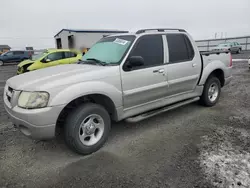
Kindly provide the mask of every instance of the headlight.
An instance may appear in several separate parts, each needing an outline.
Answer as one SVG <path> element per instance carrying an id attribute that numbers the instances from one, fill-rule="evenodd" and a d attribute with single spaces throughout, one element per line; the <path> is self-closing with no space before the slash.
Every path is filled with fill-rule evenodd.
<path id="1" fill-rule="evenodd" d="M 46 92 L 30 92 L 23 91 L 20 95 L 18 101 L 18 106 L 22 108 L 34 109 L 35 108 L 42 108 L 47 106 L 49 99 L 49 94 Z"/>

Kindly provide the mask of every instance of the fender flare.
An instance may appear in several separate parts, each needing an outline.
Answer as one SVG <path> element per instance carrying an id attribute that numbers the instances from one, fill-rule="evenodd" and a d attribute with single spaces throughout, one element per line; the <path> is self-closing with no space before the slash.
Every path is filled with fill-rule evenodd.
<path id="1" fill-rule="evenodd" d="M 123 102 L 122 97 L 122 91 L 118 89 L 114 86 L 101 81 L 89 81 L 87 82 L 83 82 L 74 84 L 62 90 L 58 93 L 50 100 L 48 105 L 51 106 L 62 105 L 66 105 L 70 103 L 72 101 L 80 97 L 93 94 L 99 94 L 104 95 L 107 97 L 109 97 L 114 104 L 116 108 L 122 106 Z"/>
<path id="2" fill-rule="evenodd" d="M 218 60 L 216 60 L 211 62 L 205 67 L 204 67 L 202 76 L 198 85 L 204 85 L 206 81 L 213 71 L 217 70 L 221 70 L 224 74 L 224 71 L 225 67 L 226 69 L 225 64 Z"/>

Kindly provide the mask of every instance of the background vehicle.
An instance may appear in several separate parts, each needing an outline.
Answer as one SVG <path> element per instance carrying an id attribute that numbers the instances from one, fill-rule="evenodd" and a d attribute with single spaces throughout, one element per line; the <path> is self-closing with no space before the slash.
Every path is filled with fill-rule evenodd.
<path id="1" fill-rule="evenodd" d="M 31 56 L 31 52 L 27 51 L 23 51 L 20 50 L 16 51 L 9 51 L 4 53 L 0 55 L 0 66 L 1 66 L 8 63 L 20 62 L 26 59 L 29 59 Z"/>
<path id="2" fill-rule="evenodd" d="M 67 64 L 76 63 L 82 56 L 81 52 L 75 50 L 63 49 L 49 49 L 51 50 L 46 50 L 42 52 L 33 54 L 31 58 L 31 59 L 21 62 L 18 66 L 17 74 L 20 74 L 31 71 L 48 67 L 64 64 Z"/>
<path id="3" fill-rule="evenodd" d="M 78 64 L 59 66 L 33 72 L 13 77 L 7 80 L 4 93 L 5 108 L 14 123 L 26 136 L 36 139 L 49 139 L 55 137 L 56 127 L 63 126 L 65 135 L 65 140 L 68 146 L 75 151 L 82 154 L 89 154 L 98 150 L 107 140 L 111 126 L 111 120 L 119 121 L 124 119 L 128 122 L 136 122 L 166 111 L 197 101 L 206 106 L 210 107 L 216 104 L 220 96 L 221 88 L 232 80 L 232 58 L 230 52 L 199 52 L 197 47 L 191 36 L 183 29 L 148 29 L 126 34 L 110 36 L 103 38 L 93 45 Z"/>
<path id="4" fill-rule="evenodd" d="M 212 48 L 212 52 L 213 51 L 228 50 L 232 52 L 233 54 L 233 52 L 238 53 L 240 53 L 242 49 L 242 46 L 237 42 L 228 42 L 226 43 L 219 44 L 217 47 Z"/>

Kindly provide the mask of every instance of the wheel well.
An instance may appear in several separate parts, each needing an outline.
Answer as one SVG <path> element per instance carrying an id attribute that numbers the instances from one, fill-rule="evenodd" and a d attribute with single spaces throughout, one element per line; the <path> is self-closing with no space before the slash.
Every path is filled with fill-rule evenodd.
<path id="1" fill-rule="evenodd" d="M 220 69 L 217 69 L 215 70 L 211 73 L 209 77 L 213 75 L 213 76 L 217 77 L 220 81 L 221 85 L 221 87 L 223 87 L 225 82 L 224 76 L 224 72 Z"/>
<path id="2" fill-rule="evenodd" d="M 56 126 L 59 127 L 63 127 L 63 125 L 69 113 L 78 106 L 84 103 L 90 102 L 102 105 L 108 112 L 109 113 L 112 120 L 116 121 L 117 119 L 117 115 L 115 106 L 112 100 L 108 97 L 104 95 L 100 94 L 90 94 L 92 95 L 88 95 L 77 98 L 67 104 L 61 112 L 57 120 Z"/>

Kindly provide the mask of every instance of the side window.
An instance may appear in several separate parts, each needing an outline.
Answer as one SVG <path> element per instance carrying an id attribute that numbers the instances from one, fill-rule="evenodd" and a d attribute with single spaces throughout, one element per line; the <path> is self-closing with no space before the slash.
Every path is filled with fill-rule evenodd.
<path id="1" fill-rule="evenodd" d="M 12 56 L 13 54 L 13 52 L 8 52 L 7 51 L 6 56 Z"/>
<path id="2" fill-rule="evenodd" d="M 46 60 L 47 59 L 51 59 L 49 60 L 54 61 L 59 60 L 64 58 L 64 53 L 62 52 L 55 52 L 50 54 L 44 59 Z"/>
<path id="3" fill-rule="evenodd" d="M 191 43 L 187 37 L 185 35 L 181 34 L 168 34 L 167 37 L 168 46 L 169 50 L 169 62 L 172 63 L 182 62 L 192 60 L 192 59 L 194 56 L 194 50 Z"/>
<path id="4" fill-rule="evenodd" d="M 194 49 L 192 44 L 191 43 L 190 39 L 185 35 L 183 35 L 185 40 L 186 45 L 187 47 L 189 60 L 192 60 L 194 57 Z"/>
<path id="5" fill-rule="evenodd" d="M 65 58 L 69 58 L 76 57 L 78 55 L 76 53 L 70 52 L 65 52 Z"/>
<path id="6" fill-rule="evenodd" d="M 152 66 L 163 65 L 163 46 L 162 35 L 145 35 L 140 38 L 131 53 L 130 56 L 141 56 L 144 60 L 144 66 L 142 67 L 150 67 Z"/>
<path id="7" fill-rule="evenodd" d="M 16 55 L 21 55 L 25 53 L 22 51 L 14 51 L 13 54 Z"/>

